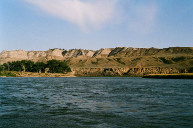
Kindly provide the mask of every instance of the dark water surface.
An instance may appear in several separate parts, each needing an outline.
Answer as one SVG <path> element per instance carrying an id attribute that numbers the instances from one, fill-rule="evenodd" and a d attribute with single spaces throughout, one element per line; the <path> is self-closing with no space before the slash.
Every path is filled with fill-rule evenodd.
<path id="1" fill-rule="evenodd" d="M 72 127 L 76 128 L 80 127 L 85 128 L 122 128 L 137 127 L 148 128 L 152 127 L 177 128 L 193 127 L 193 80 L 186 80 L 154 79 L 132 78 L 107 78 L 99 77 L 101 78 L 89 77 L 85 78 L 79 77 L 81 78 L 0 78 L 0 127 L 5 128 L 59 128 Z"/>

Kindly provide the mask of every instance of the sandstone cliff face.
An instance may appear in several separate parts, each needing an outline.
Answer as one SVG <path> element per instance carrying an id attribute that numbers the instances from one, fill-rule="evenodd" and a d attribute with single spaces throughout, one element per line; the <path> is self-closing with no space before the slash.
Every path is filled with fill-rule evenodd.
<path id="1" fill-rule="evenodd" d="M 108 56 L 120 57 L 124 57 L 141 56 L 147 56 L 156 55 L 171 54 L 169 55 L 176 54 L 189 54 L 193 55 L 193 47 L 174 47 L 161 49 L 153 48 L 131 48 L 120 47 L 113 49 Z"/>
<path id="2" fill-rule="evenodd" d="M 73 49 L 69 50 L 57 49 L 51 49 L 47 51 L 26 51 L 22 50 L 6 51 L 2 51 L 0 54 L 0 64 L 6 63 L 10 61 L 28 60 L 37 61 L 43 61 L 45 62 L 52 59 L 63 60 L 67 61 L 67 62 L 73 70 L 74 73 L 79 75 L 86 76 L 86 75 L 93 76 L 104 76 L 102 75 L 111 76 L 119 76 L 130 75 L 135 74 L 140 75 L 148 73 L 174 73 L 185 72 L 189 70 L 193 65 L 193 47 L 175 47 L 159 49 L 155 48 L 146 48 L 119 47 L 115 48 L 107 48 L 94 51 L 94 50 Z"/>
<path id="3" fill-rule="evenodd" d="M 167 74 L 182 73 L 186 73 L 187 71 L 188 70 L 183 70 L 176 68 L 168 68 L 152 67 L 135 68 L 131 68 L 127 67 L 128 68 L 76 68 L 72 69 L 73 73 L 74 71 L 76 75 L 81 76 L 142 76 L 146 74 Z"/>
<path id="4" fill-rule="evenodd" d="M 93 57 L 100 57 L 98 58 L 103 57 L 108 57 L 110 53 L 112 50 L 113 49 L 107 48 L 105 49 L 101 49 L 96 51 L 93 55 Z"/>
<path id="5" fill-rule="evenodd" d="M 108 57 L 136 57 L 143 56 L 162 55 L 166 54 L 169 55 L 182 54 L 193 55 L 193 47 L 176 47 L 160 49 L 152 48 L 134 48 L 118 47 L 116 48 L 111 48 L 101 49 L 96 51 L 90 50 L 74 49 L 70 50 L 52 49 L 51 49 L 47 51 L 26 51 L 22 50 L 6 51 L 2 51 L 0 54 L 0 64 L 5 63 L 9 61 L 22 60 L 28 60 L 41 61 L 42 59 L 46 60 L 55 59 L 64 60 L 67 58 L 87 57 L 99 58 Z"/>

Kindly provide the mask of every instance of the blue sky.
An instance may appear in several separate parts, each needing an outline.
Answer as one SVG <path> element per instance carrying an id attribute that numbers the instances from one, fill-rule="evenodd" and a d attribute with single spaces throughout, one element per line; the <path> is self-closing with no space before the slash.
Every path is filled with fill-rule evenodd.
<path id="1" fill-rule="evenodd" d="M 158 48 L 171 47 L 193 47 L 193 0 L 0 0 L 0 51 L 5 50 L 15 50 L 19 49 L 28 50 L 47 50 L 50 48 L 58 48 L 71 49 L 75 48 L 90 49 L 110 48 L 119 47 L 154 47 Z"/>

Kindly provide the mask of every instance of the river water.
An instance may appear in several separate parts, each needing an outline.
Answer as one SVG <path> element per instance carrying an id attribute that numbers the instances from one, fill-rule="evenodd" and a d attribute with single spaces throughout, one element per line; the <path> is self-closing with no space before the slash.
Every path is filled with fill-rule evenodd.
<path id="1" fill-rule="evenodd" d="M 104 77 L 78 77 L 76 78 L 0 78 L 0 127 L 5 128 L 74 128 L 128 128 L 152 128 L 156 127 L 171 128 L 186 128 L 193 127 L 193 80 L 151 79 L 138 78 Z"/>

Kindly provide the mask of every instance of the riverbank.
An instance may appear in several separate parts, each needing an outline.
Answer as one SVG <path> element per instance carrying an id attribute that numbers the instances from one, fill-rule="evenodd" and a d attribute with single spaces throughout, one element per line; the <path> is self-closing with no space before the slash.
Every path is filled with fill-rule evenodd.
<path id="1" fill-rule="evenodd" d="M 149 74 L 142 77 L 144 78 L 150 78 L 165 79 L 193 79 L 193 73 L 182 73 L 178 74 Z"/>
<path id="2" fill-rule="evenodd" d="M 0 77 L 76 77 L 74 74 L 70 73 L 65 74 L 63 73 L 43 73 L 29 72 L 24 72 L 10 71 L 3 71 L 5 72 L 0 72 Z"/>
<path id="3" fill-rule="evenodd" d="M 60 73 L 41 73 L 29 72 L 25 72 L 9 71 L 3 71 L 5 72 L 0 72 L 0 77 L 83 77 L 79 75 L 75 75 L 74 73 L 66 73 L 68 74 Z M 142 76 L 134 76 L 137 77 L 149 78 L 166 79 L 193 79 L 193 73 L 181 73 L 179 74 L 150 74 Z M 110 76 L 112 77 L 130 77 L 128 76 Z M 98 75 L 94 76 L 95 77 L 104 77 L 106 76 L 96 76 Z M 92 76 L 85 76 L 88 77 L 94 77 Z M 109 77 L 109 76 L 108 76 L 105 77 Z"/>

